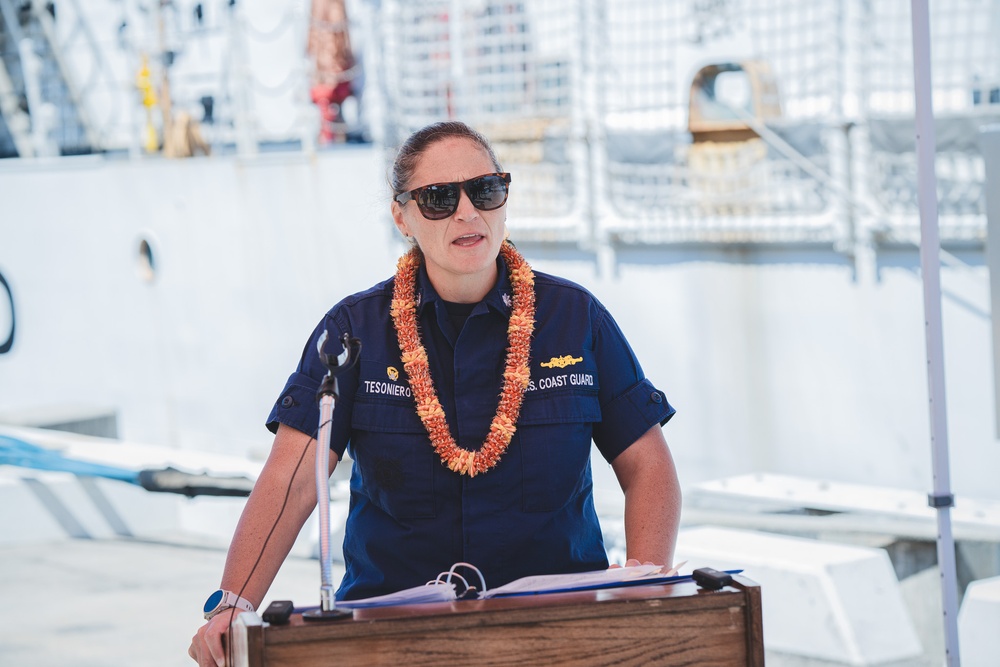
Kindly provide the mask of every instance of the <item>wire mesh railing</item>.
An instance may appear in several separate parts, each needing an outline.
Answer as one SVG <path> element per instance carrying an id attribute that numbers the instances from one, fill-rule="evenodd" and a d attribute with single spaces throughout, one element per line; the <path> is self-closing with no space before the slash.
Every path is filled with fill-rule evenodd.
<path id="1" fill-rule="evenodd" d="M 868 229 L 880 238 L 913 236 L 918 226 L 914 149 L 912 49 L 908 3 L 855 0 L 433 0 L 422 2 L 351 0 L 372 23 L 367 46 L 381 98 L 383 146 L 390 151 L 406 134 L 436 119 L 463 118 L 486 132 L 515 180 L 509 222 L 518 235 L 559 241 L 614 239 L 632 243 L 813 241 L 832 244 Z M 59 7 L 48 38 L 63 60 L 47 62 L 45 80 L 69 79 L 63 92 L 47 90 L 48 98 L 73 99 L 72 88 L 80 90 L 82 114 L 66 101 L 56 104 L 60 146 L 85 145 L 97 134 L 101 148 L 133 147 L 146 119 L 134 81 L 143 45 L 149 47 L 152 76 L 158 80 L 161 63 L 151 56 L 160 48 L 173 57 L 169 80 L 175 105 L 201 118 L 210 143 L 235 142 L 240 102 L 257 112 L 280 102 L 280 109 L 305 109 L 307 84 L 303 62 L 288 57 L 281 72 L 254 52 L 256 47 L 285 48 L 307 32 L 302 0 L 239 24 L 234 8 L 208 6 L 196 25 L 173 3 L 160 31 L 154 18 L 119 0 L 68 1 Z M 939 210 L 943 240 L 979 241 L 984 237 L 983 164 L 978 145 L 978 127 L 1000 120 L 1000 0 L 931 0 L 934 98 L 938 139 Z M 304 136 L 305 111 L 271 113 L 274 127 L 256 126 L 257 136 L 277 140 Z M 18 88 L 18 47 L 7 40 L 4 58 Z M 85 29 L 84 13 L 114 27 L 95 36 Z M 15 110 L 20 100 L 4 98 L 3 107 Z"/>
<path id="2" fill-rule="evenodd" d="M 522 230 L 561 228 L 589 238 L 609 238 L 639 243 L 812 241 L 836 243 L 866 227 L 882 235 L 909 234 L 917 225 L 914 132 L 899 142 L 900 129 L 913 114 L 912 67 L 909 10 L 905 3 L 874 3 L 857 0 L 547 0 L 512 2 L 438 0 L 420 5 L 398 1 L 383 2 L 382 32 L 390 62 L 389 137 L 400 137 L 429 121 L 457 116 L 482 127 L 514 160 L 506 167 L 548 177 L 529 178 L 531 190 L 517 208 L 512 197 L 511 225 Z M 958 119 L 939 143 L 938 163 L 943 240 L 981 239 L 985 226 L 982 198 L 983 168 L 976 141 L 976 123 L 1000 112 L 1000 0 L 933 0 L 932 9 L 935 100 L 938 117 Z M 715 109 L 718 131 L 697 131 L 691 122 L 699 101 Z M 722 75 L 698 88 L 707 66 L 738 75 L 725 81 L 736 86 L 735 101 L 723 100 Z M 726 115 L 727 103 L 756 118 L 763 128 L 748 122 L 737 132 L 739 114 Z M 528 118 L 545 127 L 540 136 L 516 135 Z M 583 224 L 555 224 L 565 215 L 583 215 Z M 577 203 L 554 208 L 569 193 Z"/>
<path id="3" fill-rule="evenodd" d="M 982 241 L 985 237 L 984 164 L 978 143 L 979 127 L 1000 120 L 1000 0 L 934 0 L 930 3 L 933 100 L 937 141 L 935 163 L 938 181 L 938 204 L 942 240 L 951 241 Z M 881 231 L 888 238 L 912 240 L 919 237 L 919 213 L 917 204 L 912 49 L 908 3 L 865 3 L 864 62 L 868 63 L 860 80 L 863 120 L 870 129 L 868 181 L 872 196 L 887 213 Z"/>
<path id="4" fill-rule="evenodd" d="M 719 108 L 719 90 L 698 88 L 695 83 L 702 67 L 716 64 L 741 75 L 745 98 L 735 101 L 753 114 L 755 104 L 780 108 L 772 123 L 799 122 L 800 153 L 824 171 L 835 159 L 824 149 L 823 134 L 828 130 L 814 120 L 831 117 L 831 126 L 839 122 L 843 53 L 836 31 L 841 21 L 839 2 L 746 1 L 660 2 L 628 0 L 603 5 L 611 55 L 602 66 L 602 124 L 608 128 L 605 141 L 607 194 L 611 205 L 599 223 L 602 235 L 638 242 L 812 240 L 834 238 L 836 221 L 826 206 L 829 199 L 823 185 L 756 136 L 727 137 L 724 132 L 706 132 L 698 141 L 690 127 L 692 97 L 703 96 Z M 780 103 L 770 99 L 751 74 L 776 81 Z"/>

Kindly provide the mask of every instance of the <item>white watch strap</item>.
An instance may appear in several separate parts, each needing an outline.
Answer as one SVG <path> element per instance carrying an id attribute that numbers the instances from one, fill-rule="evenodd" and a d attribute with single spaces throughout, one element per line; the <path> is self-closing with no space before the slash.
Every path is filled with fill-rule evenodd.
<path id="1" fill-rule="evenodd" d="M 255 611 L 254 605 L 250 602 L 231 591 L 222 590 L 223 594 L 221 601 L 215 609 L 205 615 L 206 620 L 210 619 L 216 615 L 228 609 L 235 608 L 251 612 Z"/>
<path id="2" fill-rule="evenodd" d="M 236 607 L 246 611 L 255 611 L 254 605 L 247 600 L 230 591 L 224 591 L 224 594 L 222 604 L 228 607 Z"/>

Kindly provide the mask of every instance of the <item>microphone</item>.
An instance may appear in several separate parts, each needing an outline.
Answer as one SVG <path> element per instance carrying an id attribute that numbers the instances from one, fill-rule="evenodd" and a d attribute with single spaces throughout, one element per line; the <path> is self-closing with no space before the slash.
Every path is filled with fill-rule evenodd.
<path id="1" fill-rule="evenodd" d="M 343 352 L 336 356 L 326 353 L 325 348 L 329 333 L 324 330 L 317 343 L 317 352 L 321 361 L 328 370 L 316 394 L 320 404 L 320 417 L 316 451 L 316 483 L 318 516 L 320 524 L 319 538 L 321 569 L 320 608 L 302 613 L 305 620 L 332 620 L 353 616 L 351 611 L 337 609 L 334 602 L 332 575 L 332 558 L 330 546 L 329 489 L 329 461 L 333 411 L 339 396 L 337 376 L 356 365 L 361 352 L 361 341 L 345 332 L 341 337 Z"/>

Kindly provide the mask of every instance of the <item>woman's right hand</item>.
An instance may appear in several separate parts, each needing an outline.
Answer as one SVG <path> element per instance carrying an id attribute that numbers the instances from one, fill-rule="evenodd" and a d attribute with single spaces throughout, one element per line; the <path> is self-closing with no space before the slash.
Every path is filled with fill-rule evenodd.
<path id="1" fill-rule="evenodd" d="M 220 585 L 234 591 L 251 601 L 261 601 L 307 519 L 316 506 L 315 476 L 311 466 L 299 465 L 300 461 L 315 460 L 315 438 L 281 423 L 268 458 L 246 503 L 230 547 Z M 233 648 L 227 643 L 230 625 L 238 612 L 231 609 L 218 614 L 200 628 L 193 638 L 188 653 L 202 667 L 225 667 Z M 329 464 L 331 474 L 339 459 L 332 451 Z"/>
<path id="2" fill-rule="evenodd" d="M 227 663 L 226 649 L 230 625 L 235 619 L 236 609 L 229 609 L 219 613 L 202 626 L 194 636 L 188 652 L 190 657 L 196 661 L 200 667 L 226 667 Z"/>

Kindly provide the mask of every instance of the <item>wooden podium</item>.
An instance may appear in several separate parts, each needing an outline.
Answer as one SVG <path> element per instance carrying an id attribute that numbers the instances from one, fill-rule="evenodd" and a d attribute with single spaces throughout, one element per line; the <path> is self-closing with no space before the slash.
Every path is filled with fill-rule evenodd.
<path id="1" fill-rule="evenodd" d="M 243 612 L 233 627 L 233 654 L 236 667 L 307 667 L 323 665 L 504 665 L 696 665 L 703 666 L 764 665 L 760 587 L 748 579 L 735 575 L 733 585 L 714 592 L 701 589 L 692 582 L 484 600 L 476 600 L 355 610 L 353 619 L 311 623 L 294 614 L 287 625 L 266 625 L 256 613 Z"/>

